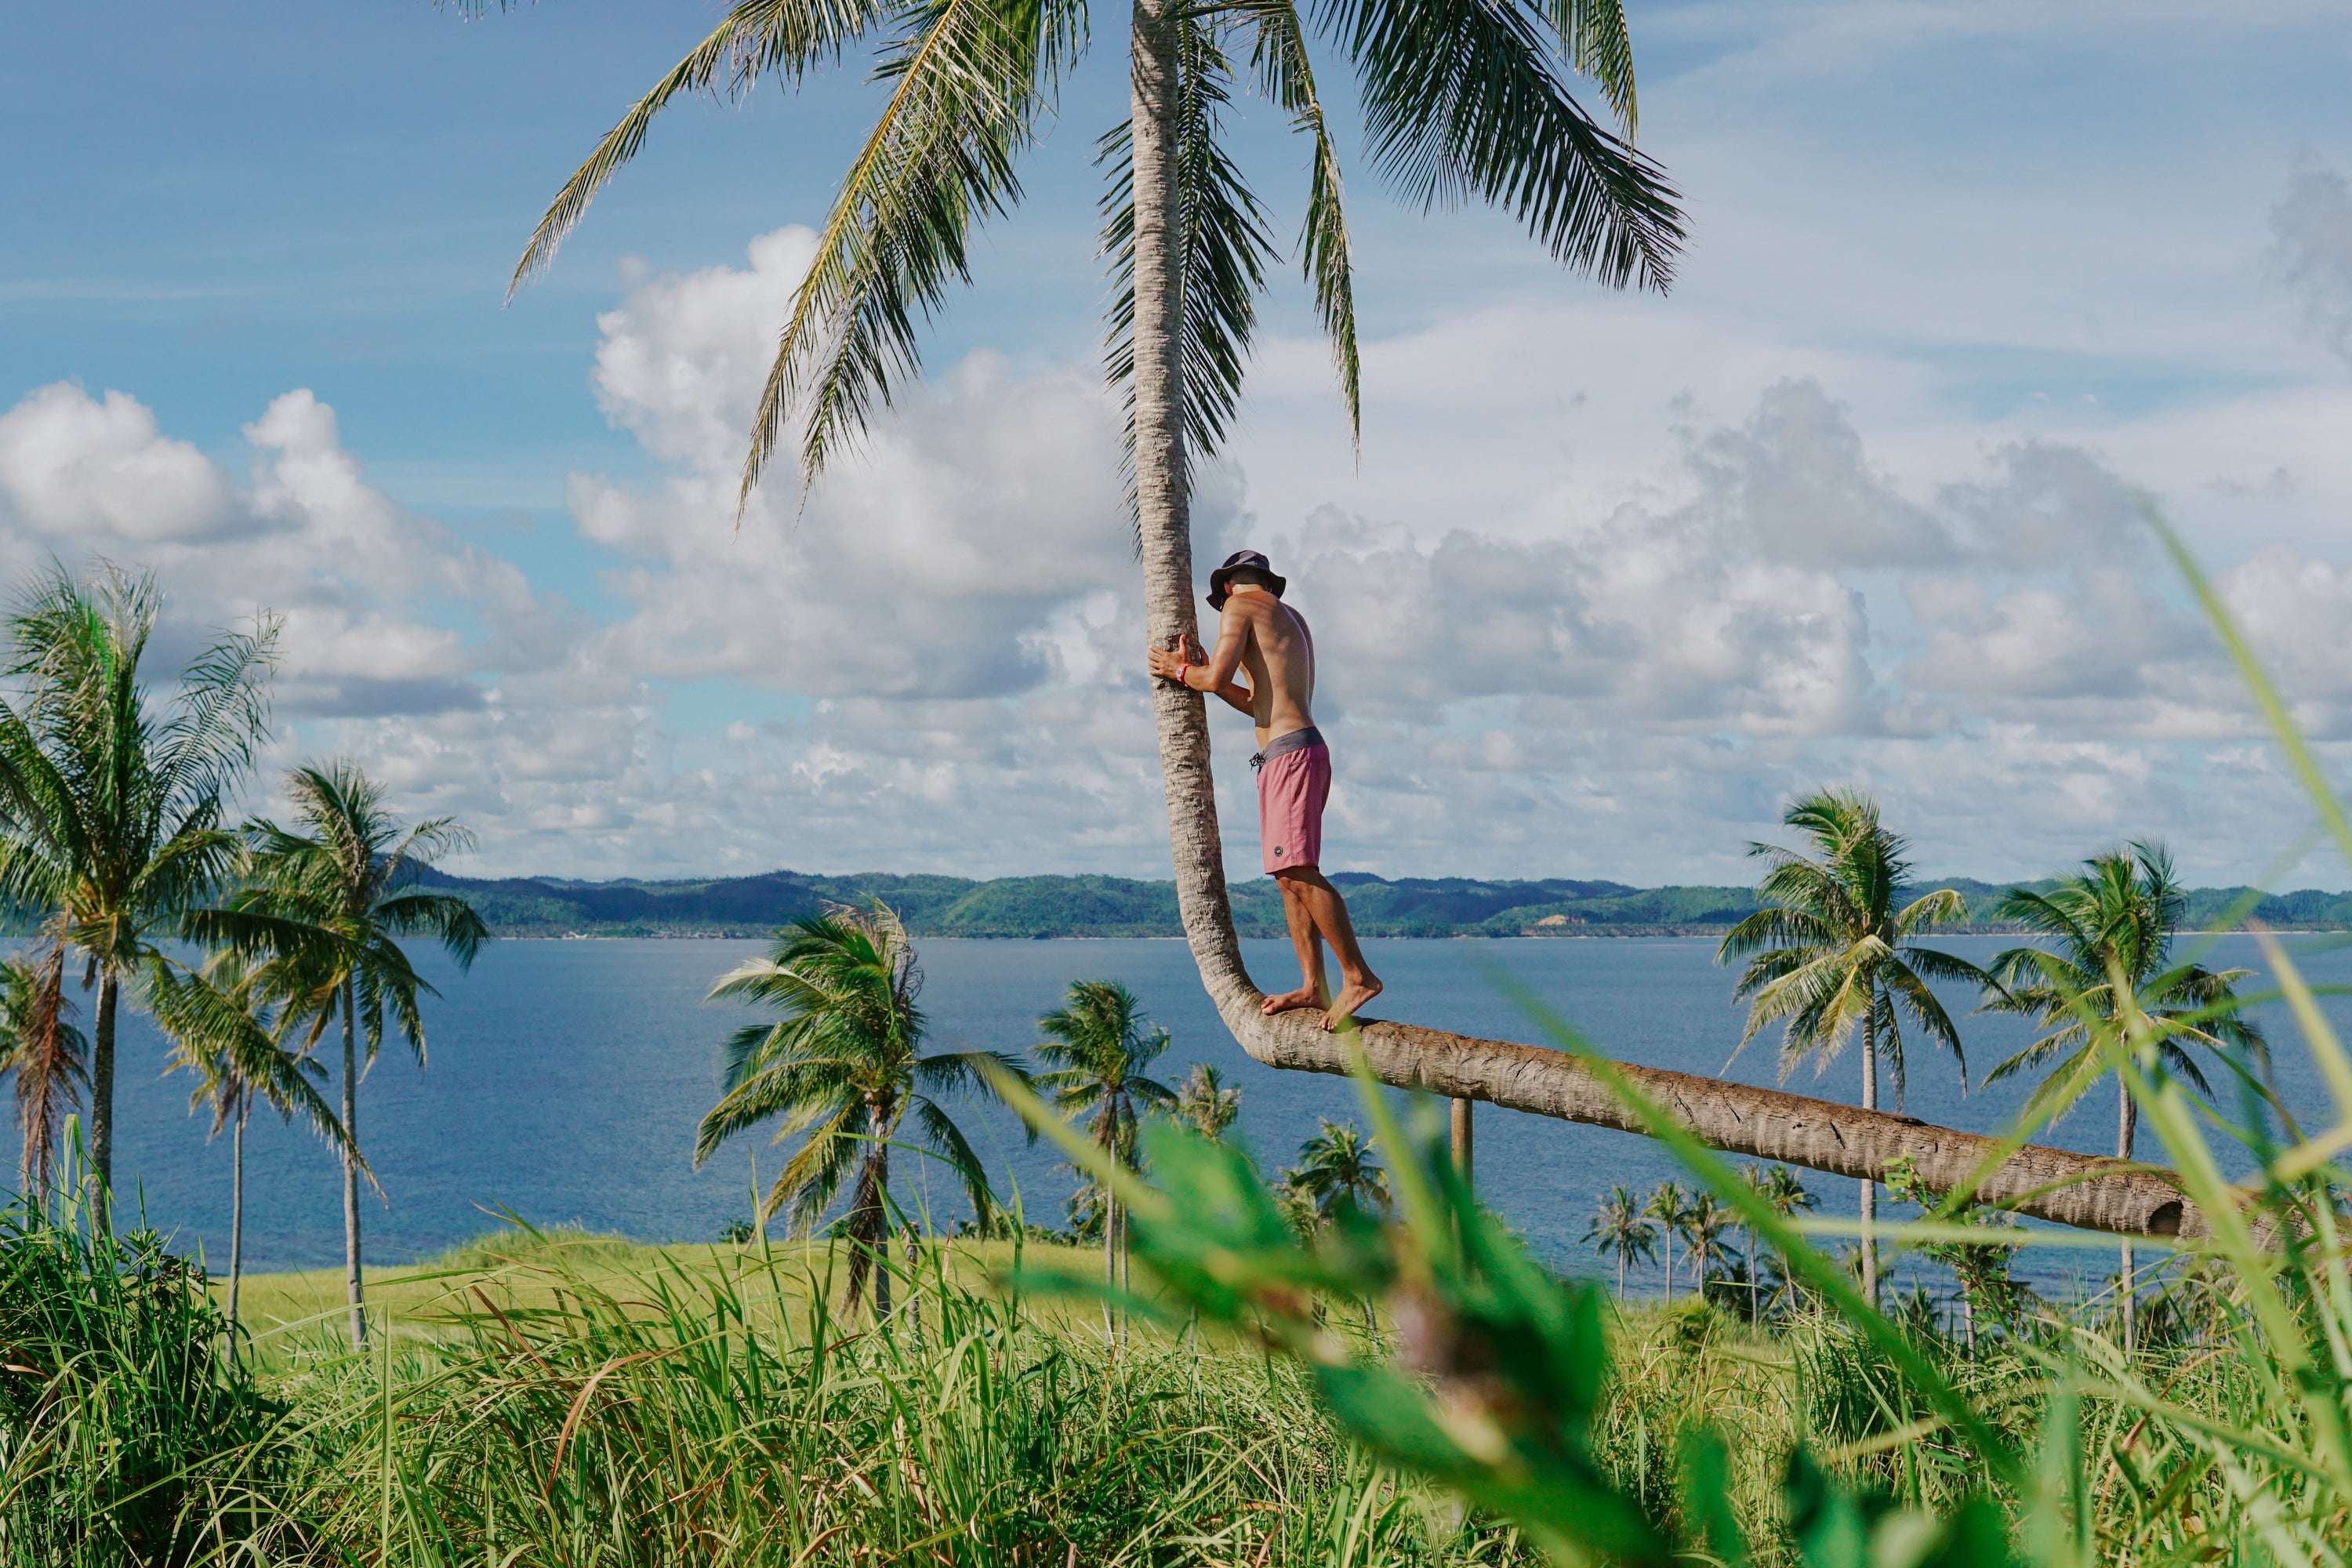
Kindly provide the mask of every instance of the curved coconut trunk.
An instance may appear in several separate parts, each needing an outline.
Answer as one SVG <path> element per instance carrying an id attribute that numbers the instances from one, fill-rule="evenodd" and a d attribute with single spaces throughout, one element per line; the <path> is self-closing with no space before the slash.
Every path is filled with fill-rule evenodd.
<path id="1" fill-rule="evenodd" d="M 1184 460 L 1180 333 L 1182 311 L 1171 161 L 1179 82 L 1173 0 L 1134 0 L 1131 47 L 1131 165 L 1135 209 L 1133 416 L 1136 489 L 1148 637 L 1160 647 L 1198 638 Z M 1265 1017 L 1239 952 L 1225 883 L 1202 696 L 1155 679 L 1152 703 L 1169 815 L 1179 912 L 1203 984 L 1238 1043 L 1267 1067 L 1339 1074 L 1349 1070 L 1341 1037 L 1320 1030 L 1313 1009 Z M 1673 1111 L 1701 1141 L 1730 1152 L 1868 1182 L 1883 1181 L 1889 1163 L 1907 1156 L 1927 1185 L 1947 1190 L 1967 1179 L 1995 1141 L 1902 1117 L 1688 1074 L 1623 1066 L 1634 1086 Z M 1366 1019 L 1361 1037 L 1375 1072 L 1384 1083 L 1624 1131 L 1644 1130 L 1611 1091 L 1566 1053 Z M 2027 1145 L 1978 1189 L 1982 1199 L 2062 1224 L 2126 1234 L 2191 1237 L 2205 1233 L 2203 1217 L 2168 1181 L 2108 1159 Z"/>
<path id="2" fill-rule="evenodd" d="M 1889 1164 L 1907 1156 L 1926 1185 L 1943 1191 L 1960 1185 L 1992 1152 L 1999 1141 L 1890 1113 L 1666 1069 L 1618 1064 L 1632 1086 L 1672 1114 L 1703 1142 L 1728 1152 L 1859 1180 L 1884 1181 Z M 1571 1056 L 1555 1049 L 1477 1038 L 1400 1024 L 1364 1019 L 1361 1038 L 1374 1074 L 1388 1084 L 1635 1133 L 1645 1130 L 1612 1091 Z M 2020 1148 L 1976 1190 L 1982 1201 L 2056 1223 L 2126 1235 L 2190 1238 L 2209 1232 L 2203 1215 L 2167 1177 L 2115 1159 L 2030 1144 Z M 1255 1011 L 1261 994 L 1239 974 L 1210 991 L 1228 1028 L 1255 1059 L 1271 1067 L 1339 1074 L 1349 1071 L 1342 1039 L 1319 1028 L 1311 1011 L 1265 1017 Z"/>

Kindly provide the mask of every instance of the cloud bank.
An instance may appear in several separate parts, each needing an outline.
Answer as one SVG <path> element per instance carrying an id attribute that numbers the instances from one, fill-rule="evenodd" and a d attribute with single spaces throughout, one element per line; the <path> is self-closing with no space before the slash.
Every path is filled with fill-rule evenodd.
<path id="1" fill-rule="evenodd" d="M 483 835 L 474 869 L 595 876 L 795 868 L 1164 873 L 1164 818 L 1142 675 L 1139 586 L 1118 481 L 1118 413 L 1090 366 L 1024 371 L 983 352 L 913 388 L 809 494 L 772 482 L 735 524 L 741 436 L 812 236 L 793 226 L 754 240 L 742 265 L 634 276 L 599 325 L 593 395 L 650 465 L 637 478 L 570 477 L 571 548 L 593 565 L 597 607 L 567 602 L 497 547 L 404 509 L 370 480 L 327 405 L 290 390 L 246 425 L 240 464 L 173 438 L 131 393 L 52 384 L 0 415 L 0 568 L 20 574 L 49 555 L 153 566 L 173 594 L 168 658 L 210 626 L 268 611 L 285 617 L 276 766 L 328 750 L 358 755 L 415 812 L 454 812 Z M 1327 503 L 1264 516 L 1242 463 L 1210 468 L 1195 507 L 1197 558 L 1247 542 L 1272 552 L 1323 647 L 1322 720 L 1339 752 L 1328 865 L 1388 873 L 1727 878 L 1791 792 L 1829 781 L 1874 788 L 1933 865 L 2000 875 L 2058 865 L 2126 834 L 2168 833 L 2201 875 L 2259 871 L 2306 816 L 2267 754 L 2235 677 L 2152 544 L 2136 482 L 2094 443 L 2039 435 L 1885 457 L 1828 376 L 1753 378 L 1744 407 L 1711 421 L 1671 402 L 1662 459 L 1609 496 L 1539 482 L 1477 527 Z M 2226 560 L 2218 582 L 2323 742 L 2352 737 L 2352 568 L 2276 542 Z M 2273 219 L 2282 268 L 2319 340 L 2342 353 L 2352 306 L 2344 182 L 2306 167 Z M 1222 796 L 1237 872 L 1255 869 L 1244 724 L 1215 719 Z M 1449 374 L 1476 384 L 1482 354 L 1519 354 L 1475 318 L 1454 335 Z"/>

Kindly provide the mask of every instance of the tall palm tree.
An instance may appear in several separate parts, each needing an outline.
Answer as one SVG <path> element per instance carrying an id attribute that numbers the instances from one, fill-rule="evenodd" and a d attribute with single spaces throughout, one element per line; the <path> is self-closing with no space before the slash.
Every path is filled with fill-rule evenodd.
<path id="1" fill-rule="evenodd" d="M 1781 1218 L 1789 1221 L 1817 1207 L 1818 1200 L 1805 1186 L 1797 1173 L 1786 1165 L 1776 1164 L 1768 1168 L 1750 1166 L 1744 1173 L 1754 1192 Z M 1760 1300 L 1757 1296 L 1759 1269 L 1753 1226 L 1748 1228 L 1752 1321 L 1760 1322 Z M 1789 1272 L 1783 1257 L 1780 1273 L 1785 1279 Z"/>
<path id="2" fill-rule="evenodd" d="M 1863 1108 L 1877 1108 L 1877 1065 L 1883 1057 L 1893 1074 L 1898 1108 L 1906 1078 L 1905 1016 L 1930 1042 L 1950 1051 L 1966 1082 L 1965 1058 L 1958 1031 L 1929 982 L 1987 983 L 1982 970 L 1960 958 L 1917 943 L 1918 934 L 1967 915 L 1966 900 L 1953 889 L 1936 890 L 1897 905 L 1911 876 L 1906 840 L 1882 825 L 1876 805 L 1856 792 L 1827 789 L 1790 805 L 1782 820 L 1810 841 L 1811 856 L 1773 845 L 1751 843 L 1748 852 L 1769 865 L 1758 890 L 1766 906 L 1736 923 L 1718 947 L 1718 963 L 1748 957 L 1735 995 L 1751 1002 L 1741 1047 L 1771 1024 L 1782 1025 L 1781 1078 L 1809 1056 L 1823 1069 L 1859 1032 L 1863 1044 Z M 1879 1299 L 1874 1240 L 1875 1184 L 1861 1182 L 1863 1289 L 1874 1306 Z"/>
<path id="3" fill-rule="evenodd" d="M 383 789 L 351 761 L 337 760 L 291 770 L 283 785 L 296 810 L 291 827 L 261 819 L 247 826 L 247 886 L 220 908 L 195 911 L 186 924 L 193 938 L 268 960 L 275 985 L 283 989 L 289 1026 L 303 1030 L 306 1052 L 337 1024 L 341 1034 L 341 1113 L 349 1328 L 355 1346 L 365 1344 L 356 1088 L 363 1065 L 373 1067 L 391 1020 L 422 1069 L 427 1047 L 420 1000 L 439 993 L 417 973 L 399 939 L 418 935 L 438 943 L 466 970 L 489 936 L 482 920 L 461 896 L 419 886 L 429 868 L 442 856 L 472 847 L 473 835 L 446 816 L 404 827 L 386 804 Z"/>
<path id="4" fill-rule="evenodd" d="M 1047 1038 L 1034 1048 L 1037 1056 L 1055 1068 L 1034 1079 L 1066 1118 L 1086 1117 L 1096 1146 L 1131 1169 L 1137 1163 L 1137 1129 L 1142 1110 L 1172 1110 L 1179 1102 L 1177 1093 L 1146 1075 L 1150 1067 L 1169 1047 L 1168 1031 L 1149 1026 L 1132 992 L 1116 981 L 1078 981 L 1070 985 L 1064 1005 L 1037 1020 Z M 1113 1192 L 1101 1193 L 1107 1282 L 1118 1284 L 1124 1243 L 1122 1209 Z"/>
<path id="5" fill-rule="evenodd" d="M 10 957 L 0 968 L 0 1073 L 13 1077 L 22 1142 L 21 1167 L 27 1194 L 37 1198 L 52 1187 L 57 1144 L 67 1118 L 79 1108 L 80 1092 L 88 1084 L 88 1040 L 72 1021 L 72 1004 L 63 992 L 63 948 L 52 942 L 28 953 Z"/>
<path id="6" fill-rule="evenodd" d="M 1352 1123 L 1336 1123 L 1324 1119 L 1318 1131 L 1302 1143 L 1295 1173 L 1298 1186 L 1311 1197 L 1319 1215 L 1328 1217 L 1344 1203 L 1368 1214 L 1387 1212 L 1392 1203 L 1386 1175 L 1369 1140 L 1360 1135 Z"/>
<path id="7" fill-rule="evenodd" d="M 903 924 L 878 902 L 868 911 L 840 909 L 803 918 L 780 933 L 769 956 L 749 961 L 719 978 L 707 996 L 782 1013 L 774 1021 L 746 1024 L 726 1040 L 722 1097 L 699 1122 L 694 1154 L 698 1168 L 730 1137 L 774 1118 L 782 1121 L 774 1141 L 806 1134 L 760 1205 L 761 1222 L 789 1208 L 791 1222 L 804 1234 L 824 1215 L 847 1180 L 851 1194 L 842 1232 L 852 1246 L 846 1303 L 853 1309 L 864 1299 L 869 1268 L 873 1275 L 872 1315 L 877 1321 L 889 1313 L 889 1278 L 883 1250 L 889 1236 L 889 1153 L 911 1114 L 915 1134 L 959 1175 L 980 1220 L 987 1222 L 994 1207 L 980 1159 L 939 1099 L 963 1090 L 994 1098 L 986 1068 L 1022 1077 L 1013 1058 L 995 1051 L 925 1052 L 926 1020 L 918 1005 L 922 978 Z"/>
<path id="8" fill-rule="evenodd" d="M 1672 1306 L 1674 1269 L 1673 1258 L 1674 1241 L 1687 1221 L 1690 1210 L 1690 1196 L 1677 1182 L 1670 1179 L 1662 1182 L 1653 1190 L 1644 1202 L 1642 1213 L 1657 1223 L 1664 1251 L 1664 1270 L 1665 1303 Z"/>
<path id="9" fill-rule="evenodd" d="M 226 798 L 242 779 L 267 731 L 267 689 L 277 625 L 264 620 L 249 634 L 220 634 L 184 666 L 170 696 L 158 701 L 140 670 L 163 600 L 154 578 L 100 565 L 86 583 L 55 563 L 26 584 L 6 623 L 4 674 L 18 685 L 19 701 L 0 701 L 0 903 L 38 922 L 46 932 L 80 955 L 84 987 L 97 989 L 89 1052 L 90 1165 L 101 1188 L 110 1183 L 117 1028 L 123 984 L 142 973 L 153 938 L 213 893 L 236 859 L 239 841 L 223 824 Z"/>
<path id="10" fill-rule="evenodd" d="M 1178 1091 L 1176 1111 L 1180 1120 L 1205 1138 L 1218 1142 L 1237 1116 L 1243 1092 L 1239 1087 L 1228 1087 L 1215 1065 L 1197 1062 Z"/>
<path id="11" fill-rule="evenodd" d="M 2258 1026 L 2239 1013 L 2234 985 L 2249 970 L 2213 971 L 2170 958 L 2187 903 L 2168 854 L 2160 844 L 2142 840 L 2086 859 L 2084 871 L 2045 893 L 2014 888 L 1994 911 L 2049 944 L 2009 949 L 1994 957 L 1983 1010 L 2027 1016 L 2043 1032 L 1987 1076 L 1990 1082 L 2042 1068 L 2048 1071 L 2028 1109 L 2054 1117 L 2074 1104 L 2104 1072 L 2116 1071 L 2118 1089 L 2116 1158 L 2129 1161 L 2135 1154 L 2137 1102 L 2122 1075 L 2116 1050 L 2136 1018 L 2146 1020 L 2152 1058 L 2145 1067 L 2186 1079 L 2205 1094 L 2210 1092 L 2191 1047 L 2222 1053 L 2234 1048 L 2258 1064 L 2266 1059 L 2267 1046 Z M 2136 1331 L 2134 1244 L 2122 1242 L 2119 1289 L 2127 1346 Z"/>
<path id="12" fill-rule="evenodd" d="M 1622 1184 L 1613 1187 L 1593 1215 L 1582 1240 L 1594 1246 L 1601 1256 L 1614 1258 L 1617 1272 L 1617 1297 L 1622 1303 L 1624 1296 L 1624 1279 L 1627 1263 L 1653 1260 L 1656 1254 L 1657 1226 L 1644 1215 L 1640 1201 Z"/>
<path id="13" fill-rule="evenodd" d="M 1614 287 L 1668 288 L 1684 229 L 1675 193 L 1657 166 L 1582 109 L 1567 87 L 1575 74 L 1593 79 L 1622 138 L 1636 127 L 1633 63 L 1621 0 L 1345 0 L 1310 9 L 1289 0 L 1130 0 L 1129 117 L 1102 141 L 1108 174 L 1105 237 L 1121 289 L 1109 313 L 1108 374 L 1127 389 L 1129 470 L 1150 642 L 1160 648 L 1198 646 L 1189 508 L 1193 467 L 1215 454 L 1237 401 L 1272 239 L 1264 210 L 1222 139 L 1234 78 L 1244 74 L 1307 142 L 1309 174 L 1297 252 L 1330 347 L 1351 432 L 1358 426 L 1360 355 L 1341 174 L 1309 38 L 1339 58 L 1356 83 L 1371 168 L 1416 207 L 1475 199 L 1506 210 L 1563 265 Z M 718 28 L 626 110 L 550 205 L 517 267 L 517 284 L 545 265 L 606 181 L 638 151 L 655 118 L 682 94 L 747 93 L 772 71 L 786 86 L 856 50 L 889 90 L 879 121 L 850 164 L 793 306 L 751 431 L 740 493 L 746 500 L 781 444 L 795 445 L 803 489 L 919 363 L 919 330 L 964 277 L 974 230 L 1019 199 L 1018 163 L 1053 117 L 1060 82 L 1092 33 L 1085 0 L 739 0 Z M 1181 912 L 1204 984 L 1233 1018 L 1255 1007 L 1226 895 L 1202 694 L 1155 682 L 1152 695 Z"/>
<path id="14" fill-rule="evenodd" d="M 1685 1240 L 1686 1258 L 1693 1272 L 1694 1290 L 1704 1299 L 1708 1268 L 1730 1263 L 1736 1256 L 1726 1238 L 1737 1225 L 1737 1212 L 1718 1201 L 1712 1191 L 1701 1189 L 1685 1210 L 1679 1229 Z"/>
<path id="15" fill-rule="evenodd" d="M 174 1066 L 194 1071 L 199 1080 L 191 1103 L 212 1110 L 214 1137 L 226 1127 L 231 1131 L 233 1180 L 226 1320 L 230 1354 L 236 1352 L 245 1194 L 243 1152 L 246 1126 L 257 1099 L 290 1122 L 298 1113 L 348 1161 L 365 1168 L 341 1123 L 317 1088 L 326 1071 L 296 1040 L 295 1017 L 278 973 L 233 949 L 223 949 L 195 969 L 161 952 L 151 954 L 148 994 L 158 1023 L 174 1047 Z"/>
<path id="16" fill-rule="evenodd" d="M 1298 1165 L 1288 1173 L 1294 1186 L 1312 1205 L 1318 1219 L 1327 1221 L 1346 1207 L 1367 1214 L 1389 1212 L 1392 1201 L 1387 1180 L 1369 1141 L 1360 1134 L 1352 1123 L 1335 1123 L 1324 1119 L 1318 1132 L 1301 1143 Z M 1377 1330 L 1374 1302 L 1368 1296 L 1362 1303 L 1367 1333 Z"/>

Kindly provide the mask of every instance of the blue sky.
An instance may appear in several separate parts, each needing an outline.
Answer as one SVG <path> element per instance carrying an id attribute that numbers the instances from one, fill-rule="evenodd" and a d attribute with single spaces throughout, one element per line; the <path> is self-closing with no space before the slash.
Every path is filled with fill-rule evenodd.
<path id="1" fill-rule="evenodd" d="M 2309 821 L 2130 509 L 2142 487 L 2182 523 L 2333 755 L 2352 718 L 2352 133 L 2341 100 L 2352 36 L 2321 5 L 1822 4 L 1636 5 L 1643 141 L 1685 192 L 1692 240 L 1671 298 L 1612 296 L 1562 273 L 1493 214 L 1404 212 L 1351 163 L 1368 377 L 1363 459 L 1352 460 L 1295 275 L 1277 275 L 1242 423 L 1202 498 L 1200 555 L 1247 540 L 1275 551 L 1327 641 L 1326 720 L 1340 750 L 1330 863 L 1385 872 L 1725 879 L 1792 791 L 1827 781 L 1872 787 L 1930 866 L 1989 876 L 2041 872 L 2128 834 L 2167 835 L 2193 876 L 2344 883 L 2326 857 L 2279 870 Z M 1138 669 L 1139 594 L 1118 511 L 1115 407 L 1098 387 L 1094 138 L 1124 112 L 1123 14 L 1108 6 L 1013 220 L 993 226 L 900 412 L 807 500 L 778 484 L 737 535 L 725 492 L 765 346 L 877 93 L 858 71 L 673 110 L 544 276 L 505 304 L 507 276 L 542 203 L 623 106 L 713 25 L 719 8 L 555 0 L 475 21 L 418 1 L 137 6 L 102 2 L 7 15 L 0 241 L 0 565 L 97 554 L 163 572 L 184 636 L 265 606 L 288 617 L 278 764 L 325 749 L 358 753 L 416 810 L 455 810 L 482 831 L 481 870 L 668 875 L 771 868 L 1162 872 L 1165 842 Z M 1302 163 L 1276 117 L 1248 108 L 1234 136 L 1287 238 Z M 1244 731 L 1216 731 L 1237 869 L 1249 866 Z"/>

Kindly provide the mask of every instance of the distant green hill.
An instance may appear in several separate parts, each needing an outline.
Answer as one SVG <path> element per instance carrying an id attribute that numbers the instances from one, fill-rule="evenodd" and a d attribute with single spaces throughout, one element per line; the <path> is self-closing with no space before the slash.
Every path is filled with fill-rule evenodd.
<path id="1" fill-rule="evenodd" d="M 540 878 L 477 879 L 435 875 L 435 882 L 467 894 L 499 936 L 760 936 L 828 904 L 862 904 L 877 897 L 896 908 L 916 935 L 1003 938 L 1178 936 L 1180 932 L 1172 883 L 1088 875 L 1005 878 L 982 881 L 950 877 L 868 874 L 835 877 L 782 870 L 751 877 L 694 880 L 587 882 Z M 1466 879 L 1385 879 L 1363 873 L 1340 873 L 1331 879 L 1344 889 L 1358 931 L 1371 936 L 1560 936 L 1715 934 L 1757 906 L 1751 888 L 1688 886 L 1641 889 L 1605 880 L 1482 881 Z M 2352 930 L 2352 894 L 2305 890 L 2282 895 L 2253 893 L 2252 918 L 2276 929 Z M 1277 893 L 1269 879 L 1253 879 L 1233 889 L 1235 921 L 1243 936 L 1278 937 L 1286 933 Z M 2189 896 L 2189 924 L 2214 930 L 2251 892 L 2243 888 L 2195 889 Z M 1927 885 L 1955 888 L 1983 912 L 2011 886 L 1954 878 Z"/>

